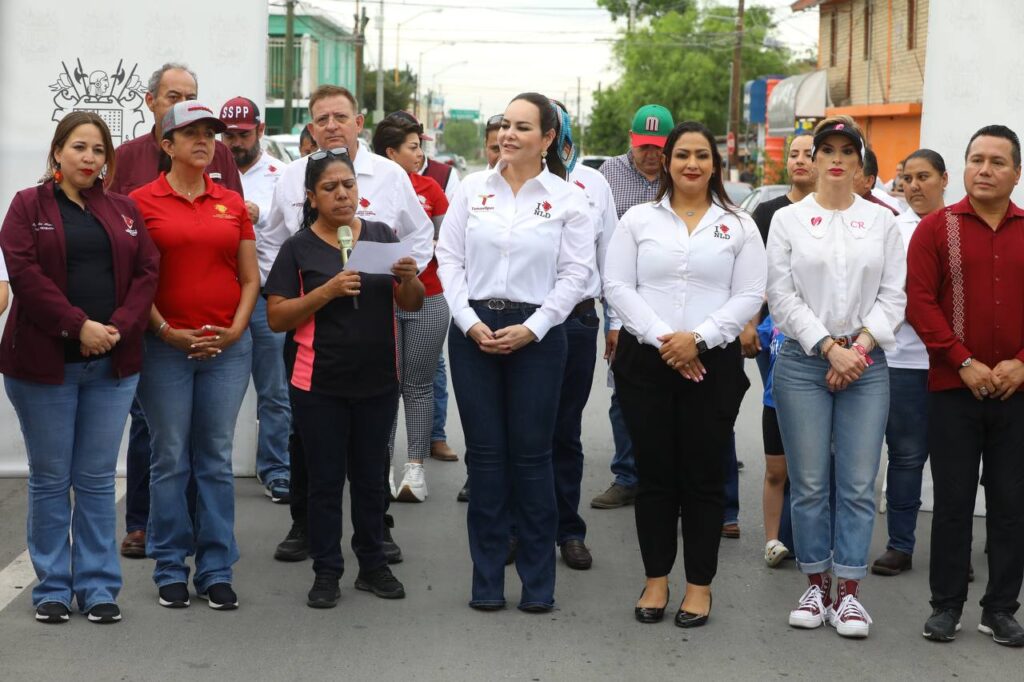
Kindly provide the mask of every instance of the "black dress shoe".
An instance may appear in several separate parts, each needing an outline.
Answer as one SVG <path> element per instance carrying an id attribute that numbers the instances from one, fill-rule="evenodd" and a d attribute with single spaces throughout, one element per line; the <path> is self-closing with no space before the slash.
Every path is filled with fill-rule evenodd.
<path id="1" fill-rule="evenodd" d="M 571 539 L 564 542 L 560 547 L 561 555 L 567 566 L 576 570 L 587 570 L 591 568 L 592 564 L 592 557 L 591 553 L 582 540 L 575 539 Z"/>
<path id="2" fill-rule="evenodd" d="M 691 628 L 703 626 L 708 622 L 712 604 L 713 596 L 709 600 L 709 606 L 708 613 L 703 615 L 695 614 L 680 609 L 675 616 L 675 625 L 682 628 Z"/>
<path id="3" fill-rule="evenodd" d="M 997 612 L 983 611 L 981 621 L 977 627 L 980 632 L 990 635 L 997 644 L 1012 647 L 1019 647 L 1024 646 L 1024 630 L 1010 612 Z"/>
<path id="4" fill-rule="evenodd" d="M 670 599 L 670 590 L 667 595 L 665 605 L 659 608 L 651 607 L 644 607 L 636 606 L 634 612 L 636 620 L 641 623 L 650 624 L 661 622 L 664 616 L 664 612 Z M 639 599 L 642 599 L 646 589 L 642 592 Z"/>
<path id="5" fill-rule="evenodd" d="M 457 501 L 469 503 L 469 483 L 468 478 L 464 485 L 460 490 L 457 495 Z"/>
<path id="6" fill-rule="evenodd" d="M 912 555 L 890 548 L 872 564 L 871 572 L 878 575 L 889 576 L 895 576 L 901 573 L 912 569 Z"/>

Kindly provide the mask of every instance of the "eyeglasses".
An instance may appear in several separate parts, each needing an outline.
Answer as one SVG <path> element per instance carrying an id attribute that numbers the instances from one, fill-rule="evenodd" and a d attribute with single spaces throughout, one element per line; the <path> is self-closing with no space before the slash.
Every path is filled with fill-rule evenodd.
<path id="1" fill-rule="evenodd" d="M 504 114 L 496 114 L 487 119 L 486 126 L 488 127 L 500 125 L 504 118 Z"/>
<path id="2" fill-rule="evenodd" d="M 348 156 L 348 147 L 339 147 L 328 150 L 320 150 L 309 155 L 309 161 L 317 161 L 322 160 L 329 156 L 337 157 Z"/>

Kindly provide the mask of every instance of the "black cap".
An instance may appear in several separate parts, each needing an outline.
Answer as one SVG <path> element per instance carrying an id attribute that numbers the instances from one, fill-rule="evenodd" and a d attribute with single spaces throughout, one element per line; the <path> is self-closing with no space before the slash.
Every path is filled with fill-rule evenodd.
<path id="1" fill-rule="evenodd" d="M 865 145 L 862 137 L 853 128 L 842 122 L 836 122 L 825 127 L 814 135 L 812 150 L 812 159 L 816 154 L 817 148 L 821 145 L 826 138 L 833 135 L 839 135 L 845 137 L 854 143 L 858 150 L 861 161 L 863 162 L 865 153 Z"/>

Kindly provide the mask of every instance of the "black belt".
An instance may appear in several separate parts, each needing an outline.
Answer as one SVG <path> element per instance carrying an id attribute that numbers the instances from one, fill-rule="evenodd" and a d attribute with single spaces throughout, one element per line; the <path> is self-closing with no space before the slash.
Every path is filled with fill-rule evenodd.
<path id="1" fill-rule="evenodd" d="M 469 300 L 471 306 L 483 306 L 490 310 L 498 311 L 507 310 L 532 309 L 539 308 L 541 305 L 530 303 L 517 302 L 504 299 L 488 299 L 484 300 Z"/>
<path id="2" fill-rule="evenodd" d="M 577 317 L 589 312 L 595 311 L 596 308 L 595 299 L 591 298 L 583 301 L 576 305 L 571 312 L 570 317 Z"/>

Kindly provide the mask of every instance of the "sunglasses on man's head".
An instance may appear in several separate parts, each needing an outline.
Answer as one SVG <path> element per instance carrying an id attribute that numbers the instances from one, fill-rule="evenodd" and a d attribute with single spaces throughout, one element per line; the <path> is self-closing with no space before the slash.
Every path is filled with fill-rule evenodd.
<path id="1" fill-rule="evenodd" d="M 318 161 L 327 158 L 329 155 L 335 157 L 348 156 L 348 147 L 338 147 L 327 150 L 320 150 L 309 155 L 309 161 Z"/>
<path id="2" fill-rule="evenodd" d="M 486 124 L 487 127 L 498 125 L 501 123 L 504 117 L 503 114 L 492 115 L 487 121 Z"/>

